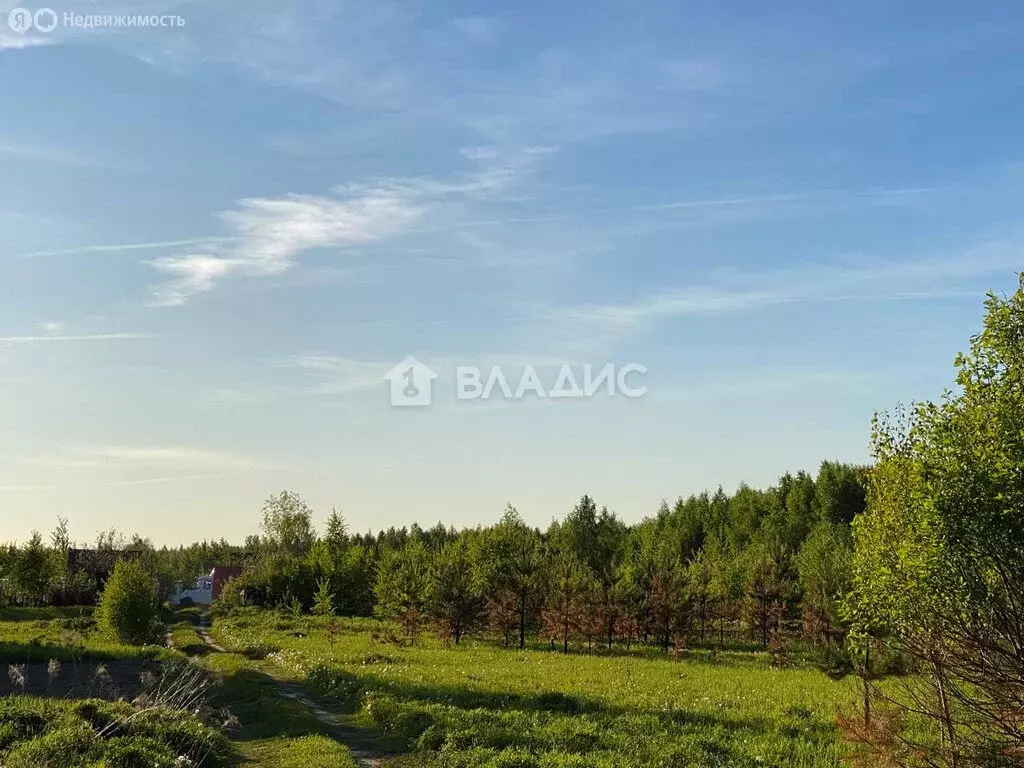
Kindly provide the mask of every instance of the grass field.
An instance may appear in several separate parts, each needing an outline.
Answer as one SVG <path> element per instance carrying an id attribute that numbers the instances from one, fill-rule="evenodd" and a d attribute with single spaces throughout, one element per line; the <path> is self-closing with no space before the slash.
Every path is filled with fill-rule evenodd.
<path id="1" fill-rule="evenodd" d="M 382 641 L 379 623 L 365 619 L 340 619 L 332 648 L 323 619 L 249 610 L 216 621 L 211 633 L 226 652 L 212 651 L 196 633 L 197 611 L 181 611 L 168 626 L 176 650 L 118 645 L 101 636 L 82 609 L 29 609 L 0 613 L 0 653 L 7 664 L 25 664 L 40 674 L 49 658 L 65 660 L 61 679 L 67 679 L 74 664 L 151 664 L 190 656 L 218 679 L 210 706 L 229 708 L 237 722 L 231 730 L 227 765 L 275 768 L 350 768 L 356 764 L 336 733 L 302 703 L 281 696 L 281 682 L 304 689 L 350 728 L 407 751 L 404 757 L 383 759 L 382 766 L 518 767 L 559 766 L 700 768 L 774 766 L 800 768 L 834 768 L 841 764 L 842 749 L 834 723 L 837 709 L 854 703 L 858 693 L 853 680 L 834 681 L 810 665 L 773 669 L 768 654 L 747 650 L 717 652 L 694 650 L 677 660 L 649 648 L 563 655 L 539 644 L 525 651 L 509 650 L 479 639 L 448 647 L 424 632 L 413 646 Z M 33 693 L 50 697 L 79 696 L 43 687 Z M 57 721 L 68 722 L 63 710 L 54 710 Z"/>
<path id="2" fill-rule="evenodd" d="M 0 706 L 0 764 L 14 768 L 68 767 L 102 765 L 106 768 L 178 768 L 189 763 L 174 762 L 188 745 L 183 735 L 215 737 L 187 712 L 137 711 L 131 704 L 105 702 L 91 697 L 132 699 L 141 690 L 140 673 L 157 672 L 161 663 L 180 664 L 188 655 L 216 676 L 219 685 L 211 688 L 206 707 L 216 712 L 231 711 L 233 725 L 226 729 L 227 738 L 213 750 L 204 750 L 204 765 L 243 768 L 352 768 L 356 765 L 345 746 L 323 734 L 324 729 L 302 704 L 279 697 L 273 680 L 243 656 L 210 653 L 195 631 L 198 612 L 186 610 L 176 615 L 168 628 L 176 650 L 155 646 L 127 646 L 112 641 L 97 630 L 88 608 L 25 608 L 0 611 L 0 658 L 4 664 Z M 118 719 L 125 724 L 110 727 Z"/>
<path id="3" fill-rule="evenodd" d="M 66 663 L 81 659 L 97 661 L 134 659 L 138 660 L 159 658 L 165 653 L 161 646 L 130 646 L 117 643 L 96 631 L 92 609 L 87 607 L 68 608 L 16 608 L 0 609 L 0 664 L 48 663 L 52 658 Z"/>
<path id="4" fill-rule="evenodd" d="M 766 655 L 747 652 L 696 652 L 678 661 L 644 651 L 609 655 L 561 654 L 538 648 L 519 652 L 477 641 L 450 648 L 423 634 L 415 647 L 386 644 L 373 639 L 373 620 L 342 619 L 332 650 L 322 620 L 279 614 L 245 612 L 217 622 L 213 634 L 234 658 L 244 658 L 251 668 L 309 686 L 357 724 L 374 729 L 414 750 L 419 762 L 450 766 L 645 766 L 783 766 L 824 768 L 840 765 L 841 750 L 834 722 L 837 709 L 856 700 L 853 681 L 834 681 L 813 668 L 772 669 Z"/>

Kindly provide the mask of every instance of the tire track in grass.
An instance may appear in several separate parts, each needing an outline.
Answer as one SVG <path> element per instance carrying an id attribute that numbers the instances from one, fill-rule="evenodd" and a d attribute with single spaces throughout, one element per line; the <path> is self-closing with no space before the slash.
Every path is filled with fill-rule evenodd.
<path id="1" fill-rule="evenodd" d="M 359 765 L 365 768 L 378 768 L 384 765 L 387 758 L 397 756 L 399 752 L 389 748 L 367 731 L 355 727 L 347 723 L 339 716 L 329 712 L 319 705 L 300 688 L 266 673 L 272 681 L 278 695 L 303 705 L 316 720 L 324 725 L 329 735 L 345 746 Z M 213 639 L 209 632 L 209 613 L 203 613 L 195 630 L 202 641 L 213 653 L 229 653 Z"/>

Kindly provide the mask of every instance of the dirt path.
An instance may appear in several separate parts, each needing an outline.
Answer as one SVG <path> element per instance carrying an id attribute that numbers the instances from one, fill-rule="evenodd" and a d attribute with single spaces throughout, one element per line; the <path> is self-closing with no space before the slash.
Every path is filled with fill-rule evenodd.
<path id="1" fill-rule="evenodd" d="M 314 717 L 326 727 L 328 734 L 346 747 L 359 765 L 368 768 L 376 768 L 385 764 L 383 759 L 397 755 L 395 751 L 390 750 L 371 733 L 346 723 L 339 715 L 328 712 L 311 698 L 299 687 L 281 680 L 266 672 L 273 681 L 280 696 L 300 703 L 305 706 Z M 195 629 L 202 641 L 214 652 L 226 653 L 225 649 L 215 642 L 209 632 L 209 615 L 204 613 L 200 619 L 200 623 Z"/>

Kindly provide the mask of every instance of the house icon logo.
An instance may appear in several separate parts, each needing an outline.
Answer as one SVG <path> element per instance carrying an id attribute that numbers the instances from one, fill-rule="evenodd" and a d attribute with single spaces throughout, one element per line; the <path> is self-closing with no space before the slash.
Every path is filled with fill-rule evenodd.
<path id="1" fill-rule="evenodd" d="M 429 406 L 432 401 L 432 394 L 433 382 L 439 375 L 411 355 L 392 368 L 384 377 L 389 382 L 390 390 L 390 400 L 392 406 Z"/>

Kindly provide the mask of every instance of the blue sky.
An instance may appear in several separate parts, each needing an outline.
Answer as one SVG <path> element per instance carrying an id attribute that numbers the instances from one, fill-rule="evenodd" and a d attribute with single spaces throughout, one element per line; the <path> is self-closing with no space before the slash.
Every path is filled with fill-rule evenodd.
<path id="1" fill-rule="evenodd" d="M 870 415 L 899 402 L 937 397 L 952 378 L 951 360 L 979 325 L 985 290 L 1012 291 L 1021 258 L 1024 154 L 1021 150 L 1024 14 L 1018 3 L 623 3 L 161 2 L 51 5 L 59 14 L 177 14 L 182 27 L 12 31 L 4 20 L 17 3 L 2 0 L 0 23 L 0 539 L 22 538 L 65 515 L 79 541 L 112 526 L 169 543 L 255 532 L 262 499 L 285 487 L 301 492 L 323 518 L 335 505 L 359 530 L 412 522 L 468 525 L 495 520 L 508 500 L 536 525 L 562 515 L 586 491 L 631 522 L 655 510 L 660 500 L 718 485 L 767 484 L 785 470 L 814 469 L 823 458 L 867 461 Z M 450 397 L 455 365 L 497 365 L 513 374 L 531 364 L 550 382 L 560 365 L 646 365 L 643 397 L 467 402 Z M 439 371 L 439 393 L 430 409 L 390 408 L 383 373 L 410 353 Z"/>

